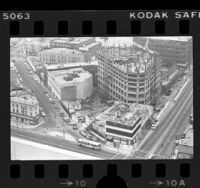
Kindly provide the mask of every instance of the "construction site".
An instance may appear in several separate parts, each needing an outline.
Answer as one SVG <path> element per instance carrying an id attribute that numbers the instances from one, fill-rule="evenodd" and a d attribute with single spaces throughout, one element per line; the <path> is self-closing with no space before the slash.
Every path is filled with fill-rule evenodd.
<path id="1" fill-rule="evenodd" d="M 162 59 L 157 52 L 153 51 L 148 48 L 148 40 L 145 46 L 137 44 L 138 45 L 122 46 L 108 46 L 104 45 L 98 53 L 97 58 L 99 62 L 98 69 L 98 88 L 99 92 L 107 96 L 111 100 L 116 101 L 120 101 L 128 103 L 133 103 L 148 104 L 155 105 L 160 96 L 161 88 L 161 77 L 160 70 L 162 66 Z"/>

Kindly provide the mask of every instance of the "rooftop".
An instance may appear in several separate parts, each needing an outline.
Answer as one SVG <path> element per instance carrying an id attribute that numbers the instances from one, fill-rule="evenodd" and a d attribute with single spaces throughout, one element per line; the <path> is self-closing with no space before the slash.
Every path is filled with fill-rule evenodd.
<path id="1" fill-rule="evenodd" d="M 187 157 L 184 155 L 188 155 L 188 157 L 191 156 L 193 156 L 193 151 L 194 153 L 193 148 L 193 147 L 183 145 L 179 145 L 177 148 L 177 153 L 178 151 L 177 156 L 177 158 L 185 158 Z"/>
<path id="2" fill-rule="evenodd" d="M 97 61 L 93 61 L 91 62 L 77 62 L 62 64 L 46 64 L 44 65 L 47 70 L 52 70 L 64 68 L 77 67 L 92 65 L 98 65 L 98 62 Z"/>
<path id="3" fill-rule="evenodd" d="M 38 99 L 37 101 L 36 97 L 31 94 L 26 92 L 27 91 L 17 90 L 16 91 L 12 91 L 10 95 L 11 95 L 11 102 L 13 102 L 25 104 L 30 105 L 34 105 L 38 104 Z"/>
<path id="4" fill-rule="evenodd" d="M 82 54 L 80 51 L 66 48 L 53 48 L 51 49 L 47 49 L 42 51 L 41 53 L 56 53 L 60 54 L 61 53 L 66 55 L 81 54 Z"/>
<path id="5" fill-rule="evenodd" d="M 176 41 L 181 41 L 185 42 L 191 39 L 193 37 L 181 36 L 182 37 L 176 36 L 170 36 L 166 37 L 145 37 L 143 38 L 148 38 L 156 40 L 161 40 Z"/>
<path id="6" fill-rule="evenodd" d="M 54 39 L 49 42 L 52 42 L 64 43 L 68 43 L 70 40 L 70 38 L 67 38 L 63 39 Z"/>
<path id="7" fill-rule="evenodd" d="M 91 37 L 79 37 L 77 38 L 76 38 L 72 41 L 69 42 L 69 44 L 79 44 L 91 39 L 93 38 Z"/>
<path id="8" fill-rule="evenodd" d="M 94 42 L 93 43 L 86 45 L 84 45 L 78 49 L 81 50 L 87 50 L 87 51 L 94 46 L 95 46 L 101 43 L 98 42 Z"/>
<path id="9" fill-rule="evenodd" d="M 145 72 L 148 67 L 153 65 L 155 60 L 154 56 L 152 55 L 153 51 L 149 52 L 151 53 L 146 52 L 143 50 L 136 50 L 133 46 L 129 47 L 117 46 L 119 47 L 102 47 L 100 51 L 99 52 L 100 54 L 109 59 L 112 60 L 113 65 L 119 68 L 125 72 L 140 73 Z M 161 61 L 160 57 L 159 58 Z"/>
<path id="10" fill-rule="evenodd" d="M 72 68 L 74 69 L 64 70 L 60 70 L 52 71 L 51 73 L 60 85 L 61 84 L 70 83 L 74 82 L 73 83 L 82 81 L 92 76 L 89 72 L 86 71 L 81 68 Z"/>
<path id="11" fill-rule="evenodd" d="M 141 117 L 141 119 L 145 119 L 151 115 L 153 111 L 153 107 L 151 106 L 140 104 L 135 103 L 131 104 L 127 104 L 122 102 L 115 102 L 115 104 L 100 115 L 95 119 L 99 120 L 104 119 L 104 120 L 108 120 L 114 122 L 123 124 L 129 126 L 133 126 L 136 121 Z"/>
<path id="12" fill-rule="evenodd" d="M 193 128 L 188 128 L 190 129 L 187 129 L 185 133 L 186 135 L 186 137 L 185 138 L 181 140 L 180 144 L 183 145 L 189 146 L 193 147 Z"/>

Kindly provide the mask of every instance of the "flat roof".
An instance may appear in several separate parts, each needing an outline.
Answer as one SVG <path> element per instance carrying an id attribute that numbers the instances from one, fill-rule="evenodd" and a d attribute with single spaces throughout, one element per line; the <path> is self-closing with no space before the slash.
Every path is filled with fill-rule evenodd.
<path id="1" fill-rule="evenodd" d="M 171 41 L 169 40 L 174 41 L 181 41 L 185 42 L 191 39 L 193 37 L 187 36 L 180 36 L 182 37 L 178 36 L 169 36 L 171 37 L 167 36 L 168 37 L 163 36 L 165 37 L 145 37 L 143 38 L 147 38 L 159 40 L 167 40 Z"/>
<path id="2" fill-rule="evenodd" d="M 83 45 L 83 46 L 78 49 L 81 50 L 83 49 L 84 50 L 90 50 L 88 49 L 99 44 L 101 43 L 99 42 L 94 42 L 92 43 L 87 45 Z"/>
<path id="3" fill-rule="evenodd" d="M 94 65 L 98 65 L 98 61 L 94 61 L 90 62 L 75 62 L 71 63 L 59 64 L 46 64 L 44 65 L 47 70 L 51 70 L 63 68 L 78 67 L 83 66 Z"/>
<path id="4" fill-rule="evenodd" d="M 81 68 L 71 68 L 73 69 L 65 70 L 60 70 L 52 71 L 51 74 L 59 84 L 73 83 L 82 81 L 89 78 L 90 77 L 92 77 L 92 75 L 88 72 L 84 70 Z M 72 78 L 71 80 L 67 80 L 67 78 Z"/>
<path id="5" fill-rule="evenodd" d="M 185 133 L 186 135 L 186 137 L 180 141 L 181 146 L 182 145 L 191 146 L 193 147 L 193 128 L 188 128 L 190 129 L 187 129 Z"/>
<path id="6" fill-rule="evenodd" d="M 69 42 L 69 44 L 79 44 L 88 40 L 92 39 L 94 37 L 79 37 L 77 38 L 76 38 L 72 41 Z"/>
<path id="7" fill-rule="evenodd" d="M 43 53 L 60 53 L 70 55 L 71 53 L 71 55 L 75 53 L 77 55 L 78 54 L 82 54 L 80 51 L 67 48 L 54 48 L 50 49 L 47 49 L 40 52 Z"/>
<path id="8" fill-rule="evenodd" d="M 148 105 L 141 104 L 135 103 L 129 104 L 121 102 L 115 102 L 115 104 L 108 109 L 102 113 L 102 117 L 101 115 L 97 117 L 97 119 L 101 119 L 108 120 L 114 122 L 123 124 L 129 126 L 133 126 L 136 121 L 141 117 L 144 120 L 147 115 L 148 117 L 152 114 L 153 110 L 153 107 Z"/>
<path id="9" fill-rule="evenodd" d="M 54 39 L 49 42 L 55 42 L 64 43 L 68 43 L 70 39 L 68 38 L 64 38 L 66 39 Z"/>

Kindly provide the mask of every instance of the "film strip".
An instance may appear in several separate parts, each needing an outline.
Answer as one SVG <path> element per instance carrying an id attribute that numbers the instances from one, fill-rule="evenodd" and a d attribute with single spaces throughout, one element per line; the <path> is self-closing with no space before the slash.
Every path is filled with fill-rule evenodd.
<path id="1" fill-rule="evenodd" d="M 3 69 L 9 71 L 7 75 L 2 74 L 2 80 L 7 80 L 4 84 L 5 89 L 2 93 L 2 98 L 8 97 L 9 103 L 12 96 L 8 86 L 10 85 L 9 81 L 11 81 L 14 77 L 8 77 L 11 73 L 11 66 L 6 68 L 6 66 L 12 61 L 23 79 L 22 83 L 23 87 L 32 91 L 25 90 L 26 94 L 31 92 L 33 96 L 46 95 L 44 102 L 40 102 L 44 98 L 38 99 L 39 103 L 51 103 L 49 106 L 39 109 L 40 117 L 42 116 L 44 121 L 48 122 L 44 130 L 41 128 L 37 129 L 47 132 L 40 132 L 36 135 L 33 130 L 27 130 L 19 123 L 17 118 L 15 127 L 9 126 L 15 113 L 11 110 L 14 107 L 8 103 L 3 107 L 7 106 L 9 107 L 2 111 L 4 125 L 2 126 L 1 143 L 2 152 L 1 157 L 1 184 L 5 187 L 18 186 L 56 187 L 81 187 L 93 188 L 118 187 L 122 188 L 139 187 L 162 187 L 176 187 L 186 187 L 199 188 L 200 184 L 198 180 L 199 164 L 199 158 L 200 156 L 198 148 L 200 141 L 198 137 L 199 132 L 198 123 L 198 96 L 198 79 L 198 72 L 199 68 L 198 61 L 200 58 L 199 52 L 200 42 L 200 34 L 199 19 L 200 11 L 179 11 L 181 10 L 167 11 L 162 10 L 156 11 L 147 10 L 143 11 L 135 11 L 59 11 L 47 11 L 49 12 L 41 11 L 5 11 L 1 12 L 0 32 L 2 56 Z M 91 66 L 92 60 L 86 60 L 86 56 L 88 59 L 88 54 L 84 50 L 92 43 L 96 43 L 93 41 L 88 44 L 81 45 L 77 48 L 75 47 L 81 38 L 87 38 L 101 38 L 105 43 L 109 41 L 109 38 L 121 38 L 126 37 L 139 39 L 140 38 L 171 37 L 176 43 L 163 44 L 168 46 L 169 49 L 171 44 L 173 47 L 171 51 L 166 50 L 171 59 L 173 59 L 173 49 L 176 53 L 180 52 L 176 49 L 187 44 L 181 44 L 181 37 L 192 38 L 192 45 L 191 49 L 192 61 L 191 59 L 192 65 L 188 64 L 185 69 L 179 67 L 179 71 L 184 72 L 180 80 L 183 79 L 183 84 L 188 81 L 184 79 L 192 80 L 195 77 L 193 85 L 189 89 L 189 83 L 188 85 L 187 94 L 181 96 L 186 99 L 181 102 L 177 98 L 177 103 L 181 106 L 176 108 L 177 112 L 173 112 L 177 119 L 174 123 L 175 126 L 181 127 L 182 123 L 177 124 L 179 118 L 178 115 L 183 118 L 182 115 L 190 117 L 190 109 L 194 106 L 194 111 L 193 113 L 195 117 L 194 123 L 189 123 L 187 128 L 192 130 L 192 137 L 194 141 L 194 143 L 187 145 L 182 144 L 187 148 L 187 152 L 191 152 L 189 157 L 175 158 L 163 158 L 157 155 L 153 155 L 153 153 L 148 153 L 148 158 L 141 157 L 146 151 L 137 149 L 133 156 L 130 154 L 123 155 L 119 152 L 120 149 L 116 150 L 111 157 L 106 152 L 96 151 L 93 152 L 93 148 L 98 150 L 98 144 L 100 142 L 102 146 L 104 142 L 99 140 L 98 133 L 92 130 L 98 139 L 95 141 L 86 137 L 81 136 L 88 141 L 87 144 L 91 146 L 90 148 L 78 149 L 74 146 L 70 148 L 70 156 L 74 152 L 79 154 L 78 150 L 83 151 L 79 156 L 85 155 L 89 156 L 90 154 L 95 158 L 83 158 L 69 157 L 65 159 L 61 158 L 61 159 L 51 157 L 50 160 L 47 155 L 51 154 L 46 154 L 47 161 L 44 159 L 45 153 L 43 158 L 36 157 L 34 161 L 32 157 L 35 154 L 31 150 L 27 149 L 28 156 L 19 158 L 20 153 L 26 153 L 26 147 L 18 147 L 18 145 L 12 143 L 25 144 L 25 141 L 30 142 L 39 143 L 48 146 L 65 150 L 67 146 L 63 146 L 63 141 L 66 145 L 70 145 L 72 141 L 66 140 L 66 134 L 71 133 L 74 135 L 81 133 L 76 130 L 75 123 L 71 123 L 70 128 L 69 127 L 70 122 L 66 123 L 64 118 L 61 122 L 60 118 L 56 120 L 57 116 L 47 110 L 51 104 L 52 105 L 59 106 L 62 110 L 62 100 L 59 101 L 57 94 L 51 87 L 48 80 L 46 86 L 45 83 L 37 83 L 37 77 L 34 81 L 30 81 L 34 87 L 27 88 L 30 84 L 27 82 L 36 74 L 37 76 L 37 71 L 34 72 L 34 69 L 29 62 L 31 58 L 29 57 L 35 57 L 39 58 L 40 63 L 43 61 L 52 61 L 53 63 L 55 57 L 51 54 L 48 59 L 48 53 L 45 53 L 42 61 L 41 51 L 50 50 L 53 48 L 65 48 L 69 49 L 67 53 L 75 53 L 79 54 L 73 59 L 71 56 L 67 61 L 73 61 L 67 63 L 77 63 L 81 61 L 88 62 L 87 67 Z M 86 71 L 93 75 L 93 79 L 97 73 L 97 86 L 99 83 L 99 73 L 101 70 L 100 64 L 105 60 L 102 54 L 107 53 L 118 54 L 115 60 L 117 64 L 117 58 L 121 58 L 123 53 L 126 54 L 126 50 L 128 49 L 130 54 L 129 54 L 128 58 L 132 58 L 131 61 L 135 61 L 134 58 L 139 57 L 137 61 L 148 56 L 148 61 L 157 61 L 154 56 L 155 55 L 154 50 L 149 47 L 152 39 L 148 39 L 143 45 L 134 41 L 134 49 L 126 43 L 121 46 L 113 44 L 109 47 L 102 46 L 95 50 L 95 61 L 99 62 L 96 66 L 97 70 L 96 74 L 91 73 L 89 67 Z M 13 44 L 28 40 L 29 37 L 33 40 L 41 39 L 50 38 L 48 42 L 55 40 L 63 40 L 67 39 L 66 46 L 62 43 L 51 45 L 59 45 L 53 47 L 51 46 L 45 47 L 36 55 L 34 54 L 27 54 L 28 46 L 26 41 L 26 46 L 17 50 Z M 72 66 L 65 69 L 65 64 L 58 68 L 48 68 L 48 62 L 42 65 L 43 72 L 48 71 L 47 75 L 48 79 L 57 78 L 53 74 L 57 75 L 56 70 L 60 75 L 63 68 L 67 71 L 67 75 L 77 74 L 76 70 L 85 72 L 85 65 L 79 65 L 77 70 Z M 111 127 L 118 126 L 111 135 L 115 135 L 124 128 L 125 136 L 120 139 L 120 145 L 122 142 L 123 138 L 131 137 L 135 132 L 129 129 L 125 126 L 117 124 L 113 125 L 111 121 L 109 116 L 109 120 L 106 121 L 106 130 L 107 132 L 111 131 Z M 186 133 L 180 135 L 173 133 L 173 141 L 178 140 L 182 141 L 177 141 L 180 146 L 184 138 L 189 139 L 191 135 Z M 59 123 L 65 121 L 66 125 L 63 124 L 60 129 L 57 127 L 49 128 L 48 124 L 55 120 Z M 59 135 L 51 135 L 45 136 L 50 130 L 55 133 L 58 130 L 64 134 L 64 138 L 54 138 Z M 157 130 L 158 141 L 159 139 L 159 134 L 163 134 L 159 127 L 154 130 L 149 130 L 154 134 Z M 162 147 L 168 147 L 168 136 L 163 144 L 158 144 L 162 151 Z M 109 69 L 109 74 L 115 74 L 116 70 L 111 73 L 111 68 L 106 65 L 101 69 L 106 73 L 105 69 Z M 159 124 L 170 124 L 171 127 L 171 121 L 166 119 Z M 194 97 L 187 97 L 190 90 L 194 90 Z M 41 148 L 35 152 L 38 156 L 43 152 Z M 189 74 L 188 66 L 192 68 L 192 76 Z M 181 51 L 180 56 L 182 57 L 188 51 Z M 16 96 L 19 89 L 12 89 Z M 54 101 L 54 97 L 53 92 L 55 95 L 55 101 L 58 100 L 59 102 L 55 104 L 51 101 Z M 119 114 L 118 115 L 119 110 L 116 111 L 115 118 L 118 118 Z M 79 144 L 85 147 L 84 143 L 80 140 Z M 171 128 L 168 132 L 173 132 L 175 128 Z M 118 147 L 118 144 L 112 143 L 114 147 Z M 127 85 L 129 80 L 129 75 L 127 75 Z M 123 82 L 123 76 L 118 82 Z M 55 60 L 57 61 L 61 61 L 62 57 Z M 131 97 L 135 94 L 132 89 Z M 46 141 L 42 140 L 42 137 L 46 137 Z M 89 84 L 86 89 L 89 93 Z M 193 124 L 195 132 L 193 137 Z M 72 88 L 67 93 L 69 96 Z M 145 56 L 139 56 L 144 52 Z M 85 54 L 81 60 L 81 54 Z M 111 105 L 119 105 L 115 102 Z M 78 112 L 80 115 L 81 111 L 79 108 Z M 57 113 L 61 115 L 61 111 L 56 112 Z M 108 138 L 109 137 L 105 137 L 106 143 Z M 125 139 L 126 144 L 130 143 Z M 163 47 L 158 45 L 158 49 Z M 125 61 L 123 58 L 119 62 Z M 8 91 L 8 95 L 3 94 Z M 128 99 L 124 103 L 129 103 Z M 189 102 L 193 102 L 189 107 Z M 185 107 L 180 105 L 185 103 Z M 182 90 L 184 90 L 186 94 L 186 89 L 183 88 Z M 21 63 L 26 60 L 25 64 Z M 110 63 L 109 59 L 106 63 Z M 43 118 L 42 112 L 45 114 Z M 79 126 L 79 118 L 77 124 Z M 30 147 L 34 147 L 33 143 Z M 73 69 L 74 72 L 69 72 Z M 119 89 L 119 92 L 124 92 Z M 173 103 L 176 103 L 175 98 Z M 102 51 L 104 47 L 106 50 Z M 111 83 L 115 82 L 113 79 Z M 36 89 L 36 87 L 43 89 Z M 168 115 L 171 117 L 170 112 Z M 26 52 L 23 52 L 24 48 Z M 99 53 L 100 50 L 103 53 Z M 68 60 L 71 58 L 74 60 Z M 126 64 L 130 66 L 130 63 Z M 121 67 L 121 64 L 117 65 Z M 158 66 L 155 63 L 154 66 Z M 138 92 L 139 90 L 139 84 L 138 86 Z M 46 94 L 44 88 L 46 88 Z M 33 92 L 33 89 L 37 92 Z M 101 92 L 101 89 L 97 91 Z M 114 98 L 117 101 L 121 101 Z M 182 110 L 179 112 L 179 108 Z M 66 126 L 68 128 L 62 128 Z M 16 139 L 19 139 L 16 143 Z M 30 146 L 30 143 L 26 144 Z M 27 66 L 30 67 L 31 71 Z M 31 51 L 33 47 L 29 50 Z M 57 53 L 62 53 L 61 51 Z M 67 79 L 72 79 L 68 77 Z M 15 140 L 12 139 L 13 136 Z M 72 148 L 75 147 L 76 150 Z M 111 122 L 109 125 L 108 122 Z M 123 103 L 124 99 L 122 99 Z M 47 120 L 49 116 L 49 120 Z M 117 139 L 113 136 L 113 138 Z M 101 156 L 105 155 L 105 157 Z M 98 160 L 103 159 L 105 160 Z"/>

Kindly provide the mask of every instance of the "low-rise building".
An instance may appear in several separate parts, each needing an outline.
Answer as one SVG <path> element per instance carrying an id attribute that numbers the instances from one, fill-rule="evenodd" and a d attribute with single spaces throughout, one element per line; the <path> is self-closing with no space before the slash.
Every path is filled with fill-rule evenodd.
<path id="1" fill-rule="evenodd" d="M 78 37 L 73 40 L 69 42 L 68 43 L 68 47 L 72 49 L 78 49 L 83 46 L 86 45 L 88 45 L 95 42 L 95 38 L 93 37 Z"/>
<path id="2" fill-rule="evenodd" d="M 67 48 L 68 46 L 68 42 L 69 42 L 74 39 L 69 38 L 59 39 L 61 38 L 57 39 L 52 39 L 50 42 L 50 48 Z"/>
<path id="3" fill-rule="evenodd" d="M 49 47 L 49 43 L 47 42 L 43 42 L 33 39 L 27 39 L 25 42 L 25 47 L 26 55 L 29 55 L 38 56 L 40 51 L 45 50 L 43 49 L 48 49 Z"/>
<path id="4" fill-rule="evenodd" d="M 98 77 L 97 68 L 98 63 L 97 61 L 94 61 L 90 62 L 78 62 L 74 63 L 60 64 L 44 64 L 43 67 L 43 72 L 44 74 L 42 79 L 45 85 L 48 85 L 48 73 L 49 75 L 52 71 L 61 70 L 68 70 L 74 68 L 81 68 L 88 72 L 92 74 L 93 78 L 93 86 L 97 86 L 97 75 Z"/>
<path id="5" fill-rule="evenodd" d="M 12 121 L 16 121 L 18 123 L 24 123 L 33 124 L 33 125 L 38 123 L 38 120 L 40 116 L 39 113 L 39 103 L 36 97 L 31 94 L 26 92 L 27 91 L 19 90 L 15 90 L 17 91 L 12 91 L 10 95 L 11 99 L 10 100 L 10 107 L 11 119 Z"/>
<path id="6" fill-rule="evenodd" d="M 39 57 L 40 55 L 40 59 L 41 63 L 46 64 L 62 64 L 71 63 L 88 61 L 86 54 L 77 50 L 66 48 L 51 48 L 53 49 L 49 49 L 41 51 Z"/>
<path id="7" fill-rule="evenodd" d="M 73 68 L 75 69 L 63 70 L 58 70 L 49 72 L 48 77 L 48 85 L 50 88 L 53 94 L 61 101 L 65 100 L 70 101 L 75 101 L 84 99 L 91 96 L 92 95 L 93 87 L 93 79 L 91 74 L 81 68 Z"/>
<path id="8" fill-rule="evenodd" d="M 113 142 L 121 144 L 130 145 L 136 144 L 138 140 L 138 136 L 140 135 L 141 129 L 152 114 L 153 112 L 153 107 L 151 106 L 140 104 L 135 103 L 131 104 L 129 104 L 121 102 L 115 102 L 115 104 L 104 112 L 96 117 L 94 123 L 93 127 L 102 135 L 104 134 L 107 137 L 112 137 Z"/>
<path id="9" fill-rule="evenodd" d="M 193 152 L 194 154 L 193 148 L 194 150 L 193 145 L 193 135 L 194 137 L 193 132 L 193 128 L 191 127 L 189 127 L 185 132 L 183 135 L 184 135 L 184 138 L 177 141 L 176 142 L 177 146 L 176 146 L 174 154 L 174 158 L 177 159 L 193 158 Z"/>

